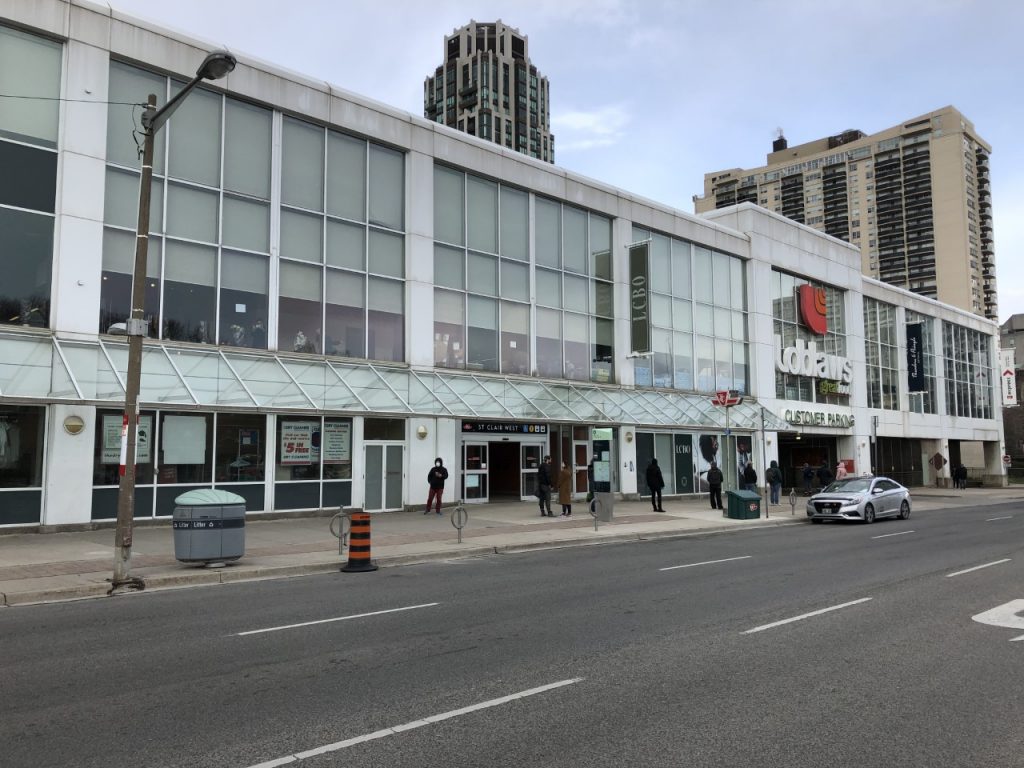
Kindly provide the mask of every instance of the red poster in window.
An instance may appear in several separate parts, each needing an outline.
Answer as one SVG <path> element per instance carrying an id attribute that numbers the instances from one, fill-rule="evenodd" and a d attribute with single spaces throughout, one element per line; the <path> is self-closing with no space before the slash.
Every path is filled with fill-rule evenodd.
<path id="1" fill-rule="evenodd" d="M 800 313 L 805 326 L 814 333 L 818 335 L 825 335 L 827 331 L 827 314 L 826 293 L 824 289 L 805 284 L 798 287 L 798 294 Z"/>

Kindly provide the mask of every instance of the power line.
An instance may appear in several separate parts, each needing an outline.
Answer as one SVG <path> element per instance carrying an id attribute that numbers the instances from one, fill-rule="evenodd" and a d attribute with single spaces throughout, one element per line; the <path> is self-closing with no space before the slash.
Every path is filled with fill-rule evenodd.
<path id="1" fill-rule="evenodd" d="M 51 101 L 73 103 L 83 103 L 109 105 L 142 106 L 146 106 L 145 102 L 104 101 L 83 99 L 69 99 L 65 98 L 9 94 L 4 94 L 0 93 L 0 98 L 31 100 Z"/>

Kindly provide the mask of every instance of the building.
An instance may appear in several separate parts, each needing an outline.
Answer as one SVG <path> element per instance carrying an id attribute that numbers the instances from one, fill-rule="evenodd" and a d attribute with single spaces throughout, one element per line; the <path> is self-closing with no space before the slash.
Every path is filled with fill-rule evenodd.
<path id="1" fill-rule="evenodd" d="M 780 134 L 764 166 L 751 169 L 736 168 L 705 174 L 703 195 L 694 198 L 696 212 L 700 213 L 746 201 L 752 202 L 860 247 L 864 274 L 993 319 L 998 320 L 989 160 L 991 148 L 976 132 L 972 123 L 953 107 L 946 107 L 869 136 L 855 129 L 790 148 Z"/>
<path id="2" fill-rule="evenodd" d="M 1001 415 L 993 384 L 996 326 L 984 318 L 863 276 L 857 247 L 748 203 L 695 217 L 323 83 L 242 56 L 230 76 L 194 90 L 157 136 L 146 301 L 150 332 L 144 347 L 135 515 L 166 518 L 182 491 L 204 487 L 226 488 L 244 497 L 251 512 L 350 507 L 374 511 L 420 506 L 426 497 L 425 473 L 438 455 L 451 467 L 448 500 L 531 499 L 544 454 L 572 463 L 577 497 L 588 492 L 587 461 L 621 495 L 645 494 L 641 478 L 650 457 L 660 458 L 670 494 L 699 492 L 709 460 L 721 462 L 732 486 L 743 463 L 781 460 L 790 486 L 801 463 L 846 461 L 856 473 L 876 468 L 912 484 L 945 482 L 949 468 L 932 469 L 928 457 L 954 458 L 963 444 L 977 445 L 986 482 L 1003 484 Z M 139 193 L 138 106 L 154 93 L 163 103 L 213 46 L 81 0 L 5 4 L 0 22 L 0 94 L 27 98 L 0 98 L 0 344 L 0 526 L 92 525 L 115 517 L 127 354 L 124 332 Z M 735 390 L 746 399 L 728 411 L 711 403 L 718 390 Z M 633 323 L 649 330 L 650 349 L 630 343 Z"/>
<path id="3" fill-rule="evenodd" d="M 550 90 L 548 81 L 529 60 L 527 36 L 499 21 L 491 23 L 472 22 L 445 37 L 444 62 L 424 82 L 424 114 L 428 119 L 551 163 L 555 162 L 555 143 L 550 128 Z"/>

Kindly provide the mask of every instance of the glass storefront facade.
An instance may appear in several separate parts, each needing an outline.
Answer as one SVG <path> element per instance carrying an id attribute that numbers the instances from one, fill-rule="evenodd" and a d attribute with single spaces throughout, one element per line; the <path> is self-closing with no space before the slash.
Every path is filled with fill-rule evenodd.
<path id="1" fill-rule="evenodd" d="M 992 337 L 951 322 L 943 321 L 943 351 L 946 386 L 946 411 L 949 415 L 983 419 L 993 418 Z"/>
<path id="2" fill-rule="evenodd" d="M 40 522 L 44 465 L 44 450 L 46 419 L 46 409 L 42 407 L 0 404 L 0 525 L 35 523 Z"/>
<path id="3" fill-rule="evenodd" d="M 868 395 L 868 407 L 889 410 L 900 410 L 900 395 L 898 361 L 899 344 L 897 338 L 897 307 L 865 296 L 864 301 L 865 348 Z"/>

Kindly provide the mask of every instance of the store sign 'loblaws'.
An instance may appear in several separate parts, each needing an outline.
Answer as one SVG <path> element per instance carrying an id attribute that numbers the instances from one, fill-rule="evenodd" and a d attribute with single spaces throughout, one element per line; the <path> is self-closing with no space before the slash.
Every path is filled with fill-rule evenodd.
<path id="1" fill-rule="evenodd" d="M 830 394 L 850 394 L 849 386 L 852 380 L 853 368 L 852 362 L 847 358 L 818 351 L 817 343 L 797 339 L 794 346 L 782 348 L 782 336 L 775 335 L 776 349 L 775 365 L 777 370 L 783 373 L 820 379 L 835 382 L 834 386 L 829 386 Z"/>

